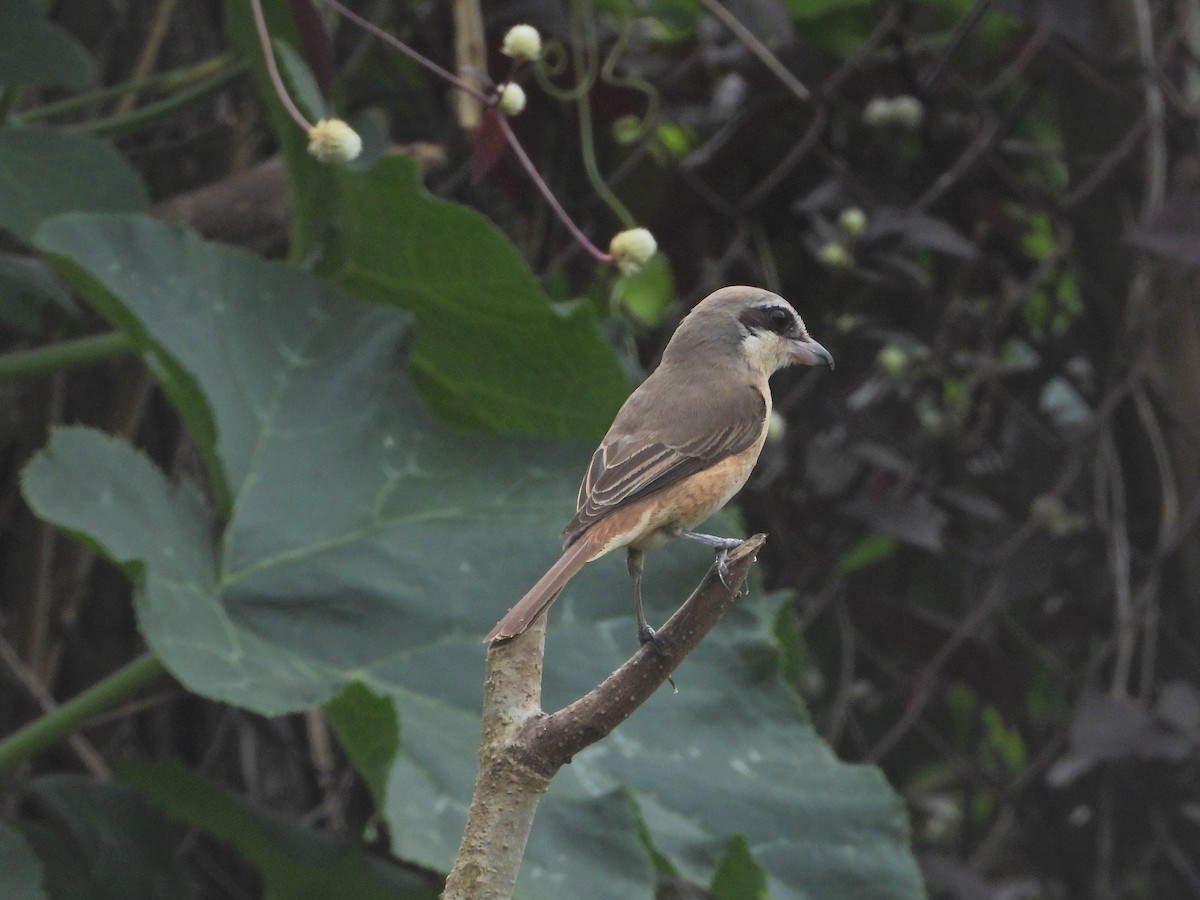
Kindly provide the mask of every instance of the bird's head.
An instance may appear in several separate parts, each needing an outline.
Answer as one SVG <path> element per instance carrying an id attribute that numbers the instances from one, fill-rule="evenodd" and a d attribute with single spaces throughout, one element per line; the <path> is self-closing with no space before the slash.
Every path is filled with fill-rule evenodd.
<path id="1" fill-rule="evenodd" d="M 745 286 L 733 286 L 720 289 L 704 299 L 685 317 L 664 352 L 664 361 L 685 356 L 713 359 L 714 354 L 729 354 L 741 359 L 754 370 L 769 375 L 790 364 L 835 366 L 832 355 L 809 335 L 802 319 L 789 303 L 777 295 L 764 289 Z"/>

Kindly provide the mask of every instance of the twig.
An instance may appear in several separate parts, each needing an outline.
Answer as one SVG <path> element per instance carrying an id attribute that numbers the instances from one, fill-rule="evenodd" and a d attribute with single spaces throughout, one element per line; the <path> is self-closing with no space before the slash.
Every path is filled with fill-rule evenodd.
<path id="1" fill-rule="evenodd" d="M 995 0 L 977 0 L 972 7 L 957 23 L 940 56 L 927 73 L 921 78 L 918 86 L 920 91 L 927 92 L 936 87 L 947 67 L 968 36 L 972 33 L 985 14 L 990 8 Z"/>
<path id="2" fill-rule="evenodd" d="M 130 76 L 130 81 L 137 81 L 148 75 L 154 66 L 169 28 L 174 11 L 178 0 L 159 0 L 144 44 Z M 114 114 L 118 116 L 126 115 L 133 110 L 137 97 L 136 92 L 130 91 L 119 100 L 114 109 Z"/>
<path id="3" fill-rule="evenodd" d="M 844 80 L 857 73 L 883 42 L 889 36 L 900 20 L 902 5 L 893 3 L 889 5 L 869 35 L 858 45 L 820 86 L 818 93 L 827 100 L 832 99 Z"/>
<path id="4" fill-rule="evenodd" d="M 1055 35 L 1052 16 L 1042 16 L 1039 20 L 1033 32 L 1022 44 L 1013 60 L 1003 68 L 1000 73 L 978 92 L 978 99 L 987 101 L 997 98 L 1017 79 L 1027 75 L 1033 63 L 1037 60 L 1047 44 Z"/>
<path id="5" fill-rule="evenodd" d="M 1064 210 L 1069 210 L 1088 197 L 1109 177 L 1119 164 L 1125 160 L 1136 145 L 1146 135 L 1148 124 L 1145 117 L 1140 117 L 1113 148 L 1086 176 L 1063 197 L 1061 205 Z"/>
<path id="6" fill-rule="evenodd" d="M 1148 140 L 1146 150 L 1146 173 L 1142 207 L 1143 216 L 1161 206 L 1165 190 L 1167 171 L 1167 152 L 1164 122 L 1165 114 L 1163 97 L 1155 78 L 1156 66 L 1152 16 L 1147 0 L 1133 0 L 1131 5 L 1136 28 L 1136 43 L 1141 71 L 1148 130 Z"/>
<path id="7" fill-rule="evenodd" d="M 949 637 L 919 674 L 905 710 L 900 718 L 866 756 L 866 761 L 876 763 L 896 745 L 919 718 L 934 695 L 940 670 L 963 643 L 994 613 L 1003 605 L 1006 595 L 1002 577 L 996 577 L 990 584 L 986 593 L 969 613 L 959 623 Z"/>
<path id="8" fill-rule="evenodd" d="M 498 114 L 497 119 L 506 140 L 521 164 L 546 201 L 572 236 L 596 262 L 612 262 L 612 256 L 596 247 L 595 245 L 572 220 L 540 174 L 513 131 L 506 117 Z"/>
<path id="9" fill-rule="evenodd" d="M 58 704 L 30 667 L 23 662 L 17 652 L 8 641 L 0 637 L 0 660 L 21 683 L 37 703 L 43 714 L 50 714 L 58 709 Z M 101 755 L 88 740 L 78 733 L 68 735 L 67 739 L 70 746 L 86 769 L 96 778 L 103 781 L 111 780 L 112 772 Z"/>
<path id="10" fill-rule="evenodd" d="M 336 0 L 321 0 L 341 15 L 403 54 L 418 64 L 437 75 L 459 89 L 469 94 L 481 103 L 487 105 L 492 104 L 492 98 L 474 85 L 457 76 L 410 47 L 402 41 L 367 19 L 359 15 Z"/>
<path id="11" fill-rule="evenodd" d="M 735 35 L 740 42 L 770 70 L 772 74 L 800 100 L 807 101 L 811 98 L 811 93 L 754 34 L 747 29 L 736 17 L 717 0 L 702 0 L 703 6 Z"/>
<path id="12" fill-rule="evenodd" d="M 1120 458 L 1110 429 L 1105 429 L 1100 441 L 1096 472 L 1096 494 L 1098 507 L 1107 498 L 1107 504 L 1101 508 L 1097 521 L 1108 523 L 1110 535 L 1108 550 L 1116 605 L 1115 616 L 1115 658 L 1110 690 L 1114 697 L 1128 697 L 1133 658 L 1137 641 L 1137 623 L 1135 619 L 1133 594 L 1131 584 L 1131 550 L 1128 536 L 1126 497 Z"/>
<path id="13" fill-rule="evenodd" d="M 312 124 L 293 101 L 282 79 L 275 56 L 260 0 L 249 0 L 268 75 L 277 96 L 285 110 L 295 123 L 307 131 L 312 128 Z"/>
<path id="14" fill-rule="evenodd" d="M 0 383 L 41 377 L 96 364 L 118 356 L 131 355 L 138 351 L 134 341 L 123 332 L 113 331 L 105 333 L 53 343 L 32 349 L 8 353 L 0 358 Z"/>
<path id="15" fill-rule="evenodd" d="M 839 590 L 834 607 L 840 641 L 840 652 L 838 684 L 833 698 L 823 736 L 830 745 L 836 748 L 840 743 L 843 729 L 850 711 L 850 697 L 855 667 L 855 638 L 854 625 L 850 617 L 843 591 Z"/>
<path id="16" fill-rule="evenodd" d="M 726 578 L 730 587 L 723 585 L 713 568 L 702 583 L 657 633 L 654 645 L 645 645 L 621 667 L 585 696 L 545 718 L 529 722 L 524 730 L 531 743 L 521 757 L 526 764 L 550 775 L 586 747 L 606 736 L 654 693 L 734 603 L 766 536 L 759 533 L 728 553 Z"/>
<path id="17" fill-rule="evenodd" d="M 464 82 L 476 87 L 479 93 L 483 92 L 487 66 L 487 54 L 485 45 L 483 15 L 478 0 L 454 0 L 453 6 L 454 36 L 456 67 Z M 473 131 L 481 125 L 484 102 L 474 92 L 461 92 L 455 96 L 455 109 L 460 127 L 467 131 Z"/>
<path id="18" fill-rule="evenodd" d="M 977 162 L 994 148 L 1001 136 L 1008 133 L 1023 117 L 1039 94 L 1031 89 L 1026 89 L 999 120 L 987 124 L 968 145 L 951 167 L 940 175 L 920 198 L 908 208 L 907 213 L 924 211 L 935 203 L 975 166 Z"/>
<path id="19" fill-rule="evenodd" d="M 491 900 L 511 897 L 537 805 L 557 770 L 586 747 L 607 735 L 655 692 L 733 604 L 766 535 L 751 537 L 727 555 L 727 588 L 712 568 L 696 590 L 658 631 L 655 645 L 643 645 L 627 662 L 586 695 L 549 716 L 541 710 L 541 680 L 545 633 L 544 615 L 517 639 L 491 647 L 487 653 L 480 766 L 462 842 L 442 896 L 445 900 Z"/>
<path id="20" fill-rule="evenodd" d="M 1101 774 L 1099 797 L 1096 812 L 1095 839 L 1096 845 L 1095 853 L 1096 861 L 1092 896 L 1099 900 L 1109 900 L 1114 897 L 1112 881 L 1116 837 L 1114 785 L 1115 773 L 1111 767 L 1105 767 Z"/>
<path id="21" fill-rule="evenodd" d="M 828 111 L 824 105 L 817 108 L 812 121 L 799 141 L 769 173 L 746 195 L 738 206 L 740 212 L 748 212 L 768 196 L 778 185 L 809 153 L 817 143 L 824 132 L 828 119 Z"/>
<path id="22" fill-rule="evenodd" d="M 165 668 L 153 654 L 146 653 L 29 724 L 0 740 L 0 772 L 26 760 L 39 751 L 78 730 L 100 713 L 117 706 L 150 682 L 166 674 Z"/>

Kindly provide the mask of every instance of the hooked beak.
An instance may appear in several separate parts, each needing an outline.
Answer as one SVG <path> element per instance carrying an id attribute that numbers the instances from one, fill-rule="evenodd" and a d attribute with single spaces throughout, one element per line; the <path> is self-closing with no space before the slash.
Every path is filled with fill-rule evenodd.
<path id="1" fill-rule="evenodd" d="M 822 345 L 806 335 L 803 339 L 791 341 L 790 350 L 790 356 L 792 361 L 799 364 L 808 366 L 827 365 L 832 372 L 835 365 L 833 357 Z"/>

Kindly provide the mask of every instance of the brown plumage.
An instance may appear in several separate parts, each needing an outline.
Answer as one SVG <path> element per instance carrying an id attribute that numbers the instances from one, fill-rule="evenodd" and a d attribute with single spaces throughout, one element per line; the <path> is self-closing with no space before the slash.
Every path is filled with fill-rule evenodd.
<path id="1" fill-rule="evenodd" d="M 720 289 L 703 300 L 682 321 L 665 349 L 659 367 L 629 396 L 593 456 L 577 496 L 577 512 L 563 531 L 564 554 L 491 631 L 485 640 L 496 643 L 518 636 L 551 604 L 568 581 L 587 563 L 618 547 L 626 547 L 634 589 L 639 638 L 644 642 L 654 638 L 642 612 L 640 585 L 642 553 L 680 535 L 716 548 L 719 560 L 738 540 L 691 533 L 691 529 L 725 505 L 747 480 L 765 440 L 771 404 L 768 377 L 789 363 L 834 365 L 831 355 L 807 334 L 802 320 L 781 297 L 760 288 L 737 286 Z"/>

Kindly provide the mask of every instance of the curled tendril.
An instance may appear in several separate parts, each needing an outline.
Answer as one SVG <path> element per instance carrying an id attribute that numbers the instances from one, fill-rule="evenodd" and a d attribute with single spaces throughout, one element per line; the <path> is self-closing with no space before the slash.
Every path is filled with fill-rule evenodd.
<path id="1" fill-rule="evenodd" d="M 643 95 L 647 103 L 645 113 L 640 117 L 630 116 L 638 121 L 637 127 L 629 139 L 630 144 L 646 138 L 659 122 L 660 96 L 656 88 L 648 81 L 634 74 L 618 75 L 615 70 L 618 62 L 630 42 L 633 30 L 632 22 L 627 18 L 622 21 L 617 40 L 605 58 L 600 71 L 600 78 L 604 83 L 634 91 Z"/>
<path id="2" fill-rule="evenodd" d="M 552 80 L 564 75 L 568 70 L 570 62 L 570 55 L 565 45 L 559 40 L 546 40 L 543 44 L 542 55 L 533 63 L 533 70 L 539 84 L 546 93 L 559 100 L 574 100 L 580 88 L 578 84 L 565 88 L 561 87 Z"/>
<path id="3" fill-rule="evenodd" d="M 595 54 L 581 53 L 577 48 L 575 55 L 576 82 L 568 86 L 562 86 L 551 80 L 565 74 L 569 69 L 573 55 L 561 41 L 550 41 L 544 44 L 542 57 L 535 63 L 534 72 L 540 86 L 553 98 L 566 102 L 576 102 L 594 86 L 596 72 L 590 60 Z"/>

